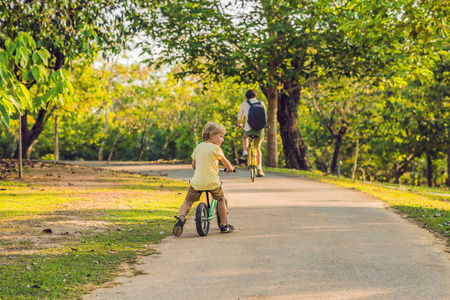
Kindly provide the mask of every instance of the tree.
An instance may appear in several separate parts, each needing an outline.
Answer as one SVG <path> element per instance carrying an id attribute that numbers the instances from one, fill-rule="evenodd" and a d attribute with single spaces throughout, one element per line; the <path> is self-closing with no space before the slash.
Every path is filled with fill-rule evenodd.
<path id="1" fill-rule="evenodd" d="M 241 101 L 240 89 L 255 88 L 240 86 L 231 79 L 205 86 L 196 76 L 187 77 L 183 80 L 177 80 L 169 73 L 163 76 L 159 72 L 137 65 L 126 66 L 122 65 L 114 65 L 114 81 L 109 91 L 110 63 L 100 67 L 97 62 L 92 68 L 75 63 L 72 69 L 72 75 L 74 79 L 74 90 L 73 101 L 60 111 L 60 139 L 61 159 L 80 159 L 91 160 L 98 159 L 98 148 L 104 144 L 104 159 L 137 160 L 180 159 L 189 159 L 195 145 L 201 141 L 201 131 L 207 121 L 212 120 L 224 125 L 227 129 L 226 142 L 223 146 L 225 152 L 235 156 L 237 136 L 236 121 L 238 108 Z M 51 159 L 53 133 L 48 127 L 43 132 L 33 150 L 32 157 L 39 159 Z M 103 130 L 105 122 L 104 114 L 106 103 L 109 103 L 108 130 L 105 135 Z"/>
<path id="2" fill-rule="evenodd" d="M 398 18 L 406 18 L 401 6 L 393 6 L 380 1 L 380 10 L 369 10 L 368 1 L 353 1 L 346 3 L 331 1 L 271 1 L 267 0 L 229 1 L 217 1 L 201 0 L 195 1 L 178 0 L 169 2 L 154 1 L 151 21 L 147 26 L 147 32 L 159 48 L 150 45 L 144 50 L 157 58 L 157 65 L 178 62 L 184 67 L 178 76 L 189 74 L 204 74 L 207 79 L 219 81 L 224 77 L 237 76 L 240 81 L 252 84 L 257 83 L 265 94 L 268 102 L 268 123 L 270 127 L 267 136 L 268 144 L 266 165 L 271 166 L 277 165 L 276 140 L 276 127 L 278 121 L 283 144 L 286 166 L 290 168 L 309 169 L 310 165 L 306 146 L 298 129 L 298 117 L 299 99 L 302 89 L 312 83 L 326 77 L 342 75 L 347 76 L 355 75 L 362 76 L 374 74 L 400 57 L 403 50 L 402 43 L 398 37 L 405 35 L 404 30 L 394 31 L 394 36 L 384 29 Z M 358 26 L 361 21 L 361 10 L 355 8 L 359 2 L 364 3 L 363 8 L 370 13 L 370 26 L 365 24 L 364 30 L 369 34 L 358 35 Z M 383 9 L 392 9 L 388 15 Z M 376 32 L 376 39 L 371 31 Z M 385 35 L 389 38 L 379 38 Z"/>
<path id="3" fill-rule="evenodd" d="M 376 103 L 379 103 L 379 98 L 381 91 L 373 85 L 373 80 L 362 80 L 342 78 L 340 79 L 333 79 L 325 80 L 320 83 L 316 83 L 309 91 L 305 91 L 303 99 L 316 113 L 321 124 L 330 134 L 334 140 L 334 150 L 330 167 L 330 172 L 334 174 L 337 170 L 339 162 L 340 150 L 347 133 L 354 131 L 354 134 L 358 135 L 364 121 L 371 118 L 373 109 Z"/>
<path id="4" fill-rule="evenodd" d="M 28 33 L 20 32 L 13 42 L 10 38 L 5 39 L 4 49 L 0 48 L 0 109 L 1 116 L 0 121 L 7 126 L 9 126 L 9 121 L 12 114 L 22 115 L 25 110 L 35 110 L 34 103 L 31 102 L 31 96 L 28 87 L 32 81 L 42 90 L 46 92 L 38 101 L 59 99 L 66 94 L 71 93 L 73 88 L 67 77 L 67 73 L 60 71 L 54 71 L 48 76 L 44 69 L 48 64 L 49 52 L 44 48 L 36 49 L 36 43 Z"/>
<path id="5" fill-rule="evenodd" d="M 434 81 L 431 85 L 429 90 L 430 92 L 430 97 L 432 105 L 436 107 L 440 111 L 439 118 L 443 125 L 442 131 L 444 143 L 447 150 L 447 186 L 450 187 L 450 122 L 448 121 L 450 118 L 450 57 L 449 53 L 450 45 L 446 44 L 440 54 L 440 58 L 435 69 L 433 70 L 434 74 Z"/>
<path id="6" fill-rule="evenodd" d="M 34 104 L 30 100 L 30 92 L 25 85 L 31 81 L 35 82 L 41 90 L 43 95 L 37 100 L 56 101 L 60 100 L 64 95 L 72 93 L 73 87 L 67 79 L 67 74 L 61 70 L 52 72 L 48 78 L 44 69 L 48 63 L 49 52 L 44 48 L 36 49 L 36 44 L 32 37 L 26 33 L 22 32 L 13 40 L 6 38 L 4 45 L 4 49 L 0 48 L 0 104 L 1 122 L 8 126 L 11 114 L 16 113 L 19 119 L 19 136 L 17 148 L 20 152 L 18 156 L 19 162 L 19 178 L 22 178 L 22 164 L 23 132 L 22 130 L 24 125 L 21 117 L 25 111 L 35 109 Z"/>
<path id="7" fill-rule="evenodd" d="M 8 38 L 13 41 L 22 32 L 26 32 L 35 40 L 38 47 L 43 47 L 48 50 L 49 55 L 46 59 L 48 64 L 39 68 L 40 76 L 48 76 L 53 71 L 57 71 L 67 68 L 74 60 L 91 60 L 96 57 L 100 50 L 116 52 L 125 46 L 126 41 L 138 31 L 142 11 L 138 9 L 143 6 L 145 1 L 132 0 L 128 1 L 113 0 L 109 1 L 99 0 L 84 0 L 75 2 L 54 0 L 39 2 L 13 0 L 0 2 L 0 49 L 4 49 Z M 56 103 L 52 103 L 47 96 L 47 90 L 44 86 L 37 87 L 38 80 L 30 80 L 24 85 L 28 89 L 33 88 L 33 106 L 39 108 L 35 117 L 35 122 L 31 129 L 28 128 L 28 119 L 31 114 L 31 110 L 25 110 L 21 117 L 23 142 L 23 154 L 26 155 L 30 151 L 31 147 L 42 131 L 49 114 L 53 112 Z M 124 26 L 127 21 L 132 26 Z"/>

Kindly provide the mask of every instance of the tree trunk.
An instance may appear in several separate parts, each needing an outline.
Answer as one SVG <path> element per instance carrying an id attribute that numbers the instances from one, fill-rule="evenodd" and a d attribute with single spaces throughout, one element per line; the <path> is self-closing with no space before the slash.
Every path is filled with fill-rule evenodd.
<path id="1" fill-rule="evenodd" d="M 269 127 L 266 132 L 267 134 L 266 159 L 266 167 L 278 167 L 278 162 L 277 139 L 277 121 L 276 117 L 277 115 L 278 97 L 278 92 L 277 87 L 278 86 L 274 85 L 267 88 L 267 95 L 266 95 L 268 103 L 267 114 L 267 124 Z"/>
<path id="2" fill-rule="evenodd" d="M 447 150 L 447 186 L 450 187 L 450 146 Z"/>
<path id="3" fill-rule="evenodd" d="M 21 121 L 22 149 L 22 157 L 28 157 L 34 143 L 42 132 L 44 128 L 45 122 L 45 118 L 47 111 L 46 109 L 40 109 L 37 116 L 35 123 L 30 131 L 28 128 L 28 124 L 27 121 L 28 111 L 25 111 L 24 115 L 20 117 Z M 17 159 L 19 158 L 19 147 L 17 147 L 13 157 Z"/>
<path id="4" fill-rule="evenodd" d="M 303 140 L 298 127 L 298 112 L 300 101 L 300 89 L 295 89 L 288 94 L 284 93 L 279 95 L 278 100 L 278 109 L 277 118 L 280 125 L 280 130 L 285 158 L 285 168 L 303 170 L 308 170 L 312 168 L 309 159 L 307 148 Z M 284 82 L 284 89 L 289 91 L 293 86 L 293 82 Z"/>
<path id="5" fill-rule="evenodd" d="M 362 181 L 366 181 L 365 171 L 362 167 L 358 166 L 356 167 L 360 170 L 362 178 Z M 369 175 L 370 177 L 370 174 Z"/>
<path id="6" fill-rule="evenodd" d="M 22 179 L 23 175 L 23 165 L 22 158 L 23 154 L 22 147 L 22 120 L 20 116 L 19 119 L 19 143 L 18 150 L 19 150 L 18 154 L 19 158 L 18 157 L 19 163 L 19 179 Z"/>
<path id="7" fill-rule="evenodd" d="M 340 151 L 338 151 L 337 160 L 337 177 L 340 178 L 341 172 L 340 156 Z"/>
<path id="8" fill-rule="evenodd" d="M 342 126 L 339 131 L 339 132 L 335 137 L 334 135 L 335 141 L 335 146 L 332 160 L 331 167 L 331 173 L 334 174 L 336 173 L 338 164 L 339 164 L 339 158 L 340 148 L 343 141 L 345 135 L 348 129 L 348 127 L 346 126 Z"/>
<path id="9" fill-rule="evenodd" d="M 429 187 L 433 186 L 432 185 L 433 176 L 432 163 L 431 155 L 428 153 L 426 154 L 427 158 L 427 182 Z"/>
<path id="10" fill-rule="evenodd" d="M 421 184 L 421 180 L 423 172 L 418 171 L 420 172 L 418 172 L 417 181 L 417 186 L 420 186 Z M 420 170 L 423 171 L 423 170 L 424 169 Z"/>
<path id="11" fill-rule="evenodd" d="M 27 152 L 27 154 L 26 159 L 29 160 L 31 159 L 31 154 L 34 146 L 38 141 L 36 138 L 32 143 Z"/>
<path id="12" fill-rule="evenodd" d="M 146 122 L 145 120 L 144 129 L 141 138 L 140 147 L 138 157 L 138 161 L 140 162 L 142 158 L 144 148 L 146 132 L 148 124 L 148 122 L 150 115 L 150 111 L 147 115 Z"/>
<path id="13" fill-rule="evenodd" d="M 231 146 L 233 155 L 232 157 L 232 161 L 233 161 L 235 165 L 239 166 L 239 162 L 237 148 L 237 144 L 236 140 L 238 135 L 234 135 L 236 136 L 232 139 Z"/>
<path id="14" fill-rule="evenodd" d="M 111 147 L 111 150 L 109 156 L 107 160 L 109 163 L 112 160 L 113 154 L 115 150 L 115 148 L 119 139 L 121 138 L 121 135 L 117 135 Z"/>
<path id="15" fill-rule="evenodd" d="M 54 133 L 54 161 L 57 162 L 59 161 L 59 141 L 58 124 L 58 115 L 56 112 L 55 116 Z"/>
<path id="16" fill-rule="evenodd" d="M 411 185 L 414 186 L 415 184 L 415 160 L 413 160 L 412 163 L 412 168 L 411 166 L 412 170 L 411 181 Z"/>
<path id="17" fill-rule="evenodd" d="M 394 183 L 396 184 L 400 184 L 400 177 L 402 177 L 398 174 L 402 173 L 400 171 L 400 166 L 399 162 L 396 162 L 395 164 L 394 179 Z"/>
<path id="18" fill-rule="evenodd" d="M 358 154 L 359 150 L 359 141 L 360 140 L 356 139 L 354 162 L 352 173 L 352 177 L 351 177 L 353 181 L 355 179 L 355 175 L 357 167 Z"/>
<path id="19" fill-rule="evenodd" d="M 400 167 L 398 164 L 396 167 L 394 174 L 395 180 L 394 178 L 394 183 L 399 184 L 400 182 L 400 177 L 407 171 L 409 166 L 411 162 L 413 162 L 416 157 L 420 155 L 415 154 L 411 154 L 401 163 Z"/>
<path id="20" fill-rule="evenodd" d="M 372 157 L 371 156 L 369 157 L 368 166 L 366 168 L 366 173 L 368 177 L 368 180 L 371 182 L 376 179 L 376 175 L 371 166 L 371 161 Z"/>
<path id="21" fill-rule="evenodd" d="M 21 132 L 22 138 L 18 141 L 23 143 L 21 147 L 17 147 L 13 157 L 19 160 L 19 150 L 23 157 L 28 157 L 31 151 L 31 148 L 37 139 L 44 129 L 45 124 L 46 120 L 47 109 L 41 108 L 38 113 L 35 123 L 30 131 L 28 128 L 28 121 L 27 123 L 28 110 L 25 111 L 24 115 L 20 116 Z M 63 54 L 58 51 L 54 54 L 56 58 L 55 64 L 53 68 L 54 71 L 58 71 L 62 67 L 64 63 L 65 57 Z M 48 108 L 48 102 L 46 106 Z M 51 115 L 51 112 L 48 114 Z"/>
<path id="22" fill-rule="evenodd" d="M 102 161 L 103 160 L 103 156 L 104 148 L 106 144 L 106 140 L 108 131 L 108 122 L 109 108 L 109 104 L 106 104 L 105 115 L 104 127 L 103 129 L 104 137 L 98 152 L 98 161 Z"/>

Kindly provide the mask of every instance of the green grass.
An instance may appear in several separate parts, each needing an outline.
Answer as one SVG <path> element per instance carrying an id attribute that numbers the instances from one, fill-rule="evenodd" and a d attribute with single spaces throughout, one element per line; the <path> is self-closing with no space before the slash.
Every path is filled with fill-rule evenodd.
<path id="1" fill-rule="evenodd" d="M 440 188 L 420 187 L 402 186 L 391 184 L 374 183 L 366 182 L 354 181 L 350 179 L 340 178 L 317 171 L 302 171 L 289 169 L 275 168 L 265 168 L 269 171 L 305 177 L 310 178 L 344 187 L 358 190 L 374 196 L 387 203 L 392 207 L 398 210 L 422 226 L 436 232 L 445 237 L 450 245 L 450 191 Z M 448 196 L 434 195 L 434 193 L 443 194 L 448 194 Z"/>
<path id="2" fill-rule="evenodd" d="M 150 245 L 159 243 L 164 237 L 170 236 L 174 221 L 173 216 L 177 214 L 179 207 L 183 201 L 187 187 L 186 183 L 165 178 L 117 173 L 110 187 L 58 187 L 39 184 L 26 184 L 19 182 L 0 182 L 0 230 L 11 236 L 26 232 L 35 238 L 44 237 L 37 229 L 48 221 L 65 221 L 74 219 L 94 225 L 80 228 L 77 233 L 70 232 L 66 235 L 53 234 L 51 238 L 58 238 L 58 243 L 53 247 L 36 244 L 28 239 L 0 239 L 0 299 L 80 299 L 89 288 L 113 280 L 123 263 L 134 263 L 138 256 L 150 255 L 155 252 Z M 99 180 L 110 184 L 108 177 Z"/>

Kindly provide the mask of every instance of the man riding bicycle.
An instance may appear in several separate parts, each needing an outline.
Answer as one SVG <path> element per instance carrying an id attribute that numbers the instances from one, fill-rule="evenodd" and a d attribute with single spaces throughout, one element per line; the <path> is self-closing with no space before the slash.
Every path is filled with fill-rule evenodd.
<path id="1" fill-rule="evenodd" d="M 246 159 L 248 154 L 248 136 L 257 136 L 254 140 L 255 145 L 257 152 L 257 177 L 264 177 L 265 175 L 262 169 L 261 158 L 261 149 L 260 149 L 263 137 L 264 137 L 264 129 L 267 117 L 264 103 L 256 99 L 256 91 L 249 89 L 245 95 L 248 101 L 245 101 L 241 104 L 238 116 L 237 127 L 244 128 L 243 139 L 243 155 L 239 158 Z M 259 113 L 252 113 L 257 110 L 251 107 L 256 106 L 262 107 L 259 111 Z M 249 110 L 250 114 L 251 124 L 259 124 L 254 126 L 258 128 L 253 128 L 249 123 Z M 244 118 L 246 119 L 245 125 L 241 125 Z"/>

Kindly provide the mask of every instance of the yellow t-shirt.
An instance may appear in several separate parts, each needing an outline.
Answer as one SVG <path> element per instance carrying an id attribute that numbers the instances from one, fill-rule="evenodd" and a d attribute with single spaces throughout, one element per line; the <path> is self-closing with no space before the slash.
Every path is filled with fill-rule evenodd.
<path id="1" fill-rule="evenodd" d="M 195 167 L 196 167 L 194 174 L 190 181 L 190 185 L 196 190 L 211 190 L 216 188 L 221 185 L 220 180 L 218 174 L 218 161 L 224 157 L 224 154 L 222 150 L 218 145 L 208 142 L 202 142 L 195 148 L 191 156 L 196 163 Z"/>

